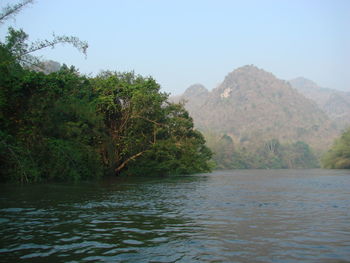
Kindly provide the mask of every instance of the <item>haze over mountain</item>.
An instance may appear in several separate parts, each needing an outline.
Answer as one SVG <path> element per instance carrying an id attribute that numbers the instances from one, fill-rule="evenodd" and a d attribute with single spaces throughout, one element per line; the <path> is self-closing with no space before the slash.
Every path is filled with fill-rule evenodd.
<path id="1" fill-rule="evenodd" d="M 316 103 L 302 95 L 290 86 L 288 82 L 278 79 L 272 74 L 254 66 L 250 65 L 241 67 L 228 74 L 218 87 L 209 92 L 206 88 L 199 84 L 194 85 L 188 88 L 183 95 L 176 99 L 187 101 L 186 106 L 194 120 L 196 126 L 205 133 L 228 134 L 236 144 L 252 147 L 260 142 L 276 139 L 282 142 L 292 143 L 298 141 L 303 141 L 318 149 L 324 149 L 329 146 L 337 133 L 328 116 L 318 107 Z"/>
<path id="2" fill-rule="evenodd" d="M 43 72 L 44 74 L 48 74 L 53 73 L 59 71 L 62 66 L 59 62 L 51 60 L 45 60 L 41 61 L 39 62 L 41 63 L 29 65 L 28 68 L 35 71 L 39 72 Z"/>
<path id="3" fill-rule="evenodd" d="M 319 87 L 317 84 L 312 81 L 302 77 L 298 77 L 289 81 L 293 88 L 297 89 L 301 94 L 317 103 L 318 106 L 336 123 L 338 128 L 341 129 L 348 127 L 350 124 L 350 92 L 342 91 Z"/>

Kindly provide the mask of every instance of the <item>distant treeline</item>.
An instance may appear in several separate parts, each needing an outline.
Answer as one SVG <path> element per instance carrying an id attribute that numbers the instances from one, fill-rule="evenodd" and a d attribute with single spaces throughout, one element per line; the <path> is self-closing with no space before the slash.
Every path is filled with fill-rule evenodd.
<path id="1" fill-rule="evenodd" d="M 321 158 L 315 154 L 313 150 L 304 142 L 300 141 L 293 143 L 281 143 L 276 139 L 263 142 L 253 148 L 248 149 L 238 144 L 235 144 L 230 136 L 225 134 L 220 137 L 210 134 L 206 134 L 207 141 L 213 153 L 213 160 L 215 161 L 217 169 L 279 169 L 302 168 L 316 168 L 321 167 L 335 169 L 350 169 L 350 127 L 336 140 L 330 150 L 324 154 Z"/>
<path id="2" fill-rule="evenodd" d="M 62 66 L 59 71 L 48 74 L 30 69 L 31 62 L 22 61 L 28 51 L 27 36 L 22 30 L 10 29 L 6 40 L 0 43 L 0 181 L 35 182 L 57 180 L 76 180 L 100 177 L 105 174 L 162 175 L 185 174 L 210 171 L 211 152 L 206 146 L 202 134 L 194 129 L 192 119 L 181 104 L 169 103 L 167 94 L 160 92 L 160 87 L 152 77 L 147 78 L 130 73 L 104 72 L 95 77 L 83 76 L 73 67 Z"/>
<path id="3" fill-rule="evenodd" d="M 218 139 L 212 136 L 207 136 L 207 139 L 214 153 L 213 158 L 215 160 L 218 169 L 274 169 L 297 168 L 314 168 L 319 167 L 319 163 L 318 159 L 307 144 L 301 141 L 290 144 L 282 144 L 277 139 L 273 139 L 252 148 L 248 149 L 239 145 L 235 145 L 231 137 L 225 134 Z"/>
<path id="4" fill-rule="evenodd" d="M 322 163 L 325 168 L 346 169 L 350 169 L 350 128 L 348 128 L 334 143 L 330 150 L 324 155 L 322 159 Z"/>

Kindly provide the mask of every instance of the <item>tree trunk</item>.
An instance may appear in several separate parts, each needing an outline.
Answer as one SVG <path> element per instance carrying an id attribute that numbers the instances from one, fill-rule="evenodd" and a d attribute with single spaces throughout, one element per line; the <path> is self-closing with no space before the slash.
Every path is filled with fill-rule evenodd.
<path id="1" fill-rule="evenodd" d="M 132 156 L 126 160 L 120 165 L 115 169 L 115 173 L 116 175 L 131 161 L 142 155 L 142 154 L 147 151 L 143 151 L 141 152 L 140 152 Z"/>

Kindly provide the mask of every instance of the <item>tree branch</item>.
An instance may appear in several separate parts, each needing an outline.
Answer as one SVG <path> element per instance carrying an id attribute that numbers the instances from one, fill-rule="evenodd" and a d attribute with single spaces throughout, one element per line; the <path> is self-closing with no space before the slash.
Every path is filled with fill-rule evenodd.
<path id="1" fill-rule="evenodd" d="M 120 165 L 115 169 L 115 173 L 117 174 L 131 161 L 142 155 L 142 154 L 146 152 L 146 150 L 141 152 L 140 152 L 132 156 L 126 160 Z"/>
<path id="2" fill-rule="evenodd" d="M 6 20 L 17 14 L 17 13 L 21 11 L 22 7 L 23 8 L 27 5 L 34 2 L 34 0 L 25 0 L 17 4 L 13 5 L 8 5 L 2 9 L 1 13 L 0 14 L 0 24 L 4 22 Z"/>
<path id="3" fill-rule="evenodd" d="M 159 123 L 155 121 L 142 116 L 137 115 L 132 117 L 133 118 L 139 118 L 145 120 L 154 124 L 158 126 L 166 126 L 165 124 Z"/>
<path id="4" fill-rule="evenodd" d="M 53 33 L 53 40 L 50 41 L 48 40 L 37 41 L 31 44 L 30 48 L 24 52 L 20 54 L 20 57 L 48 47 L 54 48 L 57 44 L 70 44 L 72 45 L 85 55 L 87 50 L 88 46 L 87 42 L 79 40 L 79 38 L 72 36 L 57 36 Z"/>

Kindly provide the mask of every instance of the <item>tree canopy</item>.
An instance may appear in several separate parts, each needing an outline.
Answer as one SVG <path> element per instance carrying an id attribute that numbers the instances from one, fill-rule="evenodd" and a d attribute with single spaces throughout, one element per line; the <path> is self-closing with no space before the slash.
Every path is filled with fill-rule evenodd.
<path id="1" fill-rule="evenodd" d="M 152 77 L 143 77 L 132 72 L 123 73 L 106 71 L 95 77 L 86 77 L 73 67 L 62 66 L 58 71 L 44 74 L 45 70 L 37 71 L 40 61 L 31 55 L 36 50 L 61 43 L 70 43 L 85 54 L 87 44 L 74 37 L 56 36 L 50 41 L 46 40 L 28 44 L 28 36 L 24 31 L 10 28 L 7 37 L 0 45 L 0 181 L 32 182 L 57 180 L 68 181 L 100 177 L 107 174 L 158 175 L 184 174 L 209 171 L 211 154 L 202 135 L 193 128 L 193 122 L 182 104 L 168 103 L 168 94 L 161 92 L 160 87 Z M 0 23 L 10 17 L 32 1 L 24 1 L 19 4 L 4 8 L 0 16 Z"/>
<path id="2" fill-rule="evenodd" d="M 278 139 L 273 139 L 260 143 L 260 145 L 256 145 L 256 149 L 248 149 L 242 146 L 237 143 L 235 144 L 230 136 L 224 134 L 223 136 L 219 137 L 213 135 L 209 136 L 207 135 L 209 144 L 214 153 L 213 158 L 217 165 L 217 168 L 222 169 L 247 169 L 251 168 L 256 169 L 274 169 L 297 168 L 315 168 L 320 166 L 317 158 L 309 146 L 309 145 L 304 142 L 300 141 L 293 143 L 280 143 Z"/>
<path id="3" fill-rule="evenodd" d="M 350 128 L 349 128 L 336 140 L 330 150 L 324 155 L 322 159 L 322 163 L 325 168 L 346 169 L 350 169 Z"/>

